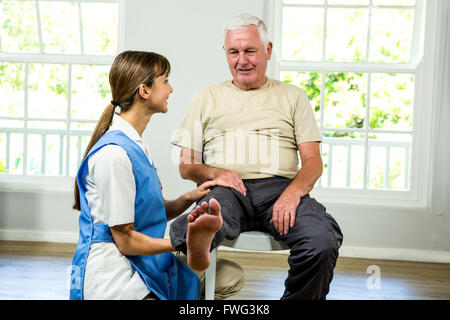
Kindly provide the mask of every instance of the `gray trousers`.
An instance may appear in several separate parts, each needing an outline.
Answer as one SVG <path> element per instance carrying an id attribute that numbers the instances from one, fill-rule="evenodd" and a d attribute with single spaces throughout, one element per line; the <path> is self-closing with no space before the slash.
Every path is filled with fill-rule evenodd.
<path id="1" fill-rule="evenodd" d="M 329 286 L 333 277 L 333 272 L 338 256 L 338 250 L 342 243 L 343 236 L 337 223 L 330 214 L 326 213 L 326 208 L 308 195 L 302 198 L 297 209 L 295 224 L 286 235 L 280 235 L 273 225 L 269 221 L 271 220 L 274 203 L 292 180 L 284 177 L 273 177 L 269 178 L 243 180 L 247 193 L 246 197 L 237 190 L 218 186 L 214 187 L 208 195 L 201 199 L 198 203 L 214 198 L 220 203 L 223 220 L 223 226 L 216 234 L 212 243 L 211 250 L 219 246 L 224 239 L 234 240 L 241 232 L 250 231 L 261 231 L 271 234 L 275 240 L 284 242 L 290 249 L 288 277 L 285 282 L 285 291 L 281 299 L 325 299 L 329 291 Z M 170 227 L 170 238 L 174 248 L 186 253 L 187 213 L 174 220 Z"/>

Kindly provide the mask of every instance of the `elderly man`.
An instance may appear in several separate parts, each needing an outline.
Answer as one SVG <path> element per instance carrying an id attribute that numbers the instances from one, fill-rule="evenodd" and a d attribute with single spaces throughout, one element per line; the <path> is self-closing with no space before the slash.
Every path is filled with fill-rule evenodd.
<path id="1" fill-rule="evenodd" d="M 343 236 L 338 225 L 321 204 L 308 195 L 322 172 L 322 163 L 319 145 L 321 138 L 311 106 L 304 92 L 297 87 L 266 77 L 267 65 L 272 53 L 272 44 L 268 39 L 266 27 L 260 19 L 249 15 L 241 15 L 234 18 L 225 28 L 224 50 L 233 79 L 201 90 L 194 97 L 181 124 L 172 137 L 172 144 L 182 147 L 179 168 L 182 178 L 199 183 L 214 179 L 218 184 L 199 204 L 213 197 L 218 200 L 222 208 L 223 226 L 216 234 L 211 249 L 218 246 L 225 238 L 234 240 L 241 232 L 255 230 L 269 233 L 277 240 L 285 243 L 291 249 L 288 261 L 290 267 L 282 299 L 326 299 Z M 170 235 L 174 248 L 186 252 L 186 216 L 181 216 L 171 224 Z M 302 165 L 299 171 L 298 152 Z"/>

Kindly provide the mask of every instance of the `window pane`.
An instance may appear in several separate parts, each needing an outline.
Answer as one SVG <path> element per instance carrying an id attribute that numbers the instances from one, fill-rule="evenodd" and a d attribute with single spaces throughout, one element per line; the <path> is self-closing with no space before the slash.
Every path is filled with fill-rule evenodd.
<path id="1" fill-rule="evenodd" d="M 83 30 L 83 36 L 84 54 L 107 54 L 112 55 L 116 53 L 117 49 L 118 27 L 118 3 L 82 3 L 81 6 Z"/>
<path id="2" fill-rule="evenodd" d="M 77 119 L 89 119 L 98 120 L 101 114 L 109 103 L 111 99 L 111 95 L 108 75 L 110 67 L 108 66 L 80 65 L 72 65 L 72 80 L 71 113 L 72 118 Z"/>
<path id="3" fill-rule="evenodd" d="M 40 134 L 29 134 L 28 137 L 27 163 L 27 173 L 31 175 L 42 174 L 42 135 Z"/>
<path id="4" fill-rule="evenodd" d="M 388 188 L 395 190 L 402 190 L 407 189 L 406 178 L 407 174 L 406 169 L 406 164 L 405 162 L 407 158 L 406 153 L 408 149 L 399 147 L 393 147 L 389 149 L 390 159 L 390 168 L 389 183 Z"/>
<path id="5" fill-rule="evenodd" d="M 60 130 L 63 132 L 67 130 L 67 126 L 66 122 L 60 121 L 28 121 L 27 126 L 32 129 L 53 129 Z"/>
<path id="6" fill-rule="evenodd" d="M 315 61 L 323 59 L 322 58 L 323 21 L 324 9 L 320 8 L 293 8 L 287 7 L 283 9 L 282 44 L 282 60 L 296 60 Z"/>
<path id="7" fill-rule="evenodd" d="M 75 176 L 79 168 L 81 161 L 91 137 L 91 135 L 76 135 L 78 136 L 73 135 L 70 139 L 70 153 L 69 176 Z"/>
<path id="8" fill-rule="evenodd" d="M 0 34 L 2 51 L 9 52 L 31 52 L 36 53 L 40 51 L 38 37 L 35 1 L 2 1 L 0 4 L 0 17 L 1 25 Z"/>
<path id="9" fill-rule="evenodd" d="M 369 4 L 369 1 L 371 0 L 328 0 L 328 4 L 333 5 L 365 5 Z"/>
<path id="10" fill-rule="evenodd" d="M 20 120 L 8 120 L 0 119 L 0 128 L 23 128 L 24 126 L 24 122 Z"/>
<path id="11" fill-rule="evenodd" d="M 387 62 L 406 63 L 410 61 L 411 42 L 413 37 L 413 33 L 414 11 L 406 9 L 372 9 L 372 16 L 370 52 L 370 62 Z"/>
<path id="12" fill-rule="evenodd" d="M 77 122 L 71 122 L 71 131 L 92 131 L 95 129 L 96 123 Z"/>
<path id="13" fill-rule="evenodd" d="M 0 132 L 0 173 L 4 173 L 7 172 L 7 162 L 6 158 L 7 152 L 7 134 L 5 133 Z"/>
<path id="14" fill-rule="evenodd" d="M 330 170 L 332 175 L 332 180 L 331 187 L 345 187 L 346 185 L 347 166 L 348 160 L 346 156 L 347 154 L 347 147 L 338 145 L 329 146 L 333 149 L 332 166 L 332 170 Z"/>
<path id="15" fill-rule="evenodd" d="M 375 146 L 370 148 L 370 159 L 369 182 L 369 188 L 381 189 L 385 189 L 385 175 L 386 153 L 386 147 L 382 146 Z"/>
<path id="16" fill-rule="evenodd" d="M 80 54 L 80 33 L 78 9 L 76 2 L 73 2 L 39 1 L 39 7 L 41 19 L 41 25 L 44 48 L 44 52 L 50 53 Z"/>
<path id="17" fill-rule="evenodd" d="M 10 154 L 9 169 L 9 173 L 14 174 L 22 174 L 23 172 L 23 134 L 11 133 L 10 136 Z"/>
<path id="18" fill-rule="evenodd" d="M 326 59 L 332 61 L 356 61 L 361 62 L 366 60 L 367 33 L 368 23 L 368 9 L 333 9 L 328 9 L 327 22 L 326 56 Z"/>
<path id="19" fill-rule="evenodd" d="M 376 5 L 413 5 L 415 4 L 415 0 L 373 0 L 373 4 Z"/>
<path id="20" fill-rule="evenodd" d="M 283 0 L 283 3 L 286 4 L 324 4 L 324 0 Z"/>
<path id="21" fill-rule="evenodd" d="M 24 80 L 25 76 L 24 74 L 24 63 L 14 63 L 2 62 L 0 65 L 0 98 L 0 116 L 24 116 Z"/>
<path id="22" fill-rule="evenodd" d="M 382 189 L 404 190 L 408 189 L 410 158 L 412 134 L 380 134 L 370 133 L 369 138 L 370 165 L 369 172 L 369 188 Z"/>
<path id="23" fill-rule="evenodd" d="M 329 165 L 328 164 L 330 161 L 329 146 L 325 140 L 320 144 L 321 148 L 321 152 L 323 165 L 323 170 L 322 174 L 320 178 L 320 185 L 323 187 L 328 187 L 328 175 L 329 177 L 328 169 Z"/>
<path id="24" fill-rule="evenodd" d="M 377 73 L 371 75 L 371 90 L 370 113 L 370 128 L 375 129 L 385 129 L 408 130 L 412 130 L 413 120 L 414 79 L 414 75 L 408 74 L 393 74 Z"/>
<path id="25" fill-rule="evenodd" d="M 80 144 L 77 136 L 71 136 L 69 146 L 70 144 L 70 152 L 69 171 L 69 175 L 71 176 L 75 176 L 77 172 L 79 166 L 79 162 L 81 159 L 82 155 L 81 146 L 81 141 Z"/>
<path id="26" fill-rule="evenodd" d="M 349 150 L 350 154 L 351 163 L 350 164 L 351 170 L 350 179 L 351 179 L 350 183 L 350 187 L 355 188 L 364 188 L 364 180 L 365 154 L 365 147 L 361 145 L 351 145 Z M 361 144 L 362 144 L 362 139 L 360 139 Z"/>
<path id="27" fill-rule="evenodd" d="M 367 84 L 367 74 L 359 73 L 326 73 L 324 108 L 324 126 L 329 127 L 354 128 L 364 128 L 364 123 L 366 116 Z"/>
<path id="28" fill-rule="evenodd" d="M 320 101 L 321 79 L 321 74 L 318 72 L 305 72 L 285 71 L 280 72 L 280 77 L 281 81 L 295 85 L 301 88 L 306 94 L 315 112 L 315 117 L 318 123 L 320 123 Z"/>
<path id="29" fill-rule="evenodd" d="M 327 137 L 322 144 L 322 154 L 324 165 L 324 172 L 322 175 L 322 186 L 337 187 L 363 188 L 364 162 L 364 144 L 365 142 L 363 133 L 355 133 L 349 132 L 346 137 L 339 137 L 339 134 L 331 132 L 325 132 L 323 136 Z"/>
<path id="30" fill-rule="evenodd" d="M 64 135 L 46 135 L 46 157 L 45 170 L 45 174 L 55 176 L 64 174 L 62 173 L 64 157 L 63 153 L 61 149 L 63 147 Z"/>
<path id="31" fill-rule="evenodd" d="M 29 64 L 29 71 L 28 106 L 28 113 L 29 117 L 46 118 L 66 118 L 67 112 L 67 80 L 68 76 L 67 65 L 55 64 Z"/>

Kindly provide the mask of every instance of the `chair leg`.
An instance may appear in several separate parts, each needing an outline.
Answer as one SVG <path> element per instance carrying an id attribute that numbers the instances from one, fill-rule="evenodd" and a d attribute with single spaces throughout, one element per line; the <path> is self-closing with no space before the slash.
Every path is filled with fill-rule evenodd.
<path id="1" fill-rule="evenodd" d="M 215 248 L 210 254 L 210 263 L 209 267 L 205 270 L 205 300 L 214 300 L 215 292 L 215 288 L 216 266 L 216 259 L 217 253 Z"/>

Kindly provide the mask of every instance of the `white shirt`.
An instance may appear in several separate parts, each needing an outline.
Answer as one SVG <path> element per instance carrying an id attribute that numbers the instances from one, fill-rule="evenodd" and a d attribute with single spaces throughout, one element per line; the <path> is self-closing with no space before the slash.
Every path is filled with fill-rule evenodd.
<path id="1" fill-rule="evenodd" d="M 92 155 L 88 161 L 89 173 L 86 178 L 86 196 L 94 224 L 107 224 L 111 227 L 117 225 L 133 223 L 135 214 L 134 207 L 136 189 L 132 164 L 126 152 L 122 147 L 115 145 L 107 145 Z M 120 252 L 114 243 L 92 243 L 90 249 L 85 270 L 84 291 L 84 299 L 100 299 L 109 300 L 114 299 L 139 300 L 144 298 L 150 292 L 140 276 L 132 267 L 127 257 Z M 139 145 L 153 164 L 148 147 L 134 128 L 125 120 L 114 113 L 112 124 L 109 131 L 120 130 Z"/>

